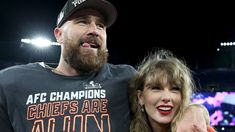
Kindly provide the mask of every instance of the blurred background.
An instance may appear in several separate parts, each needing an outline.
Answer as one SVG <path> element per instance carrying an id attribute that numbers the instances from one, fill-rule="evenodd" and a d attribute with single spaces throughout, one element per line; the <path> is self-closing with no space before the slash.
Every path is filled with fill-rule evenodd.
<path id="1" fill-rule="evenodd" d="M 216 127 L 218 131 L 235 131 L 235 117 L 234 108 L 235 104 L 233 100 L 235 99 L 234 95 L 235 89 L 235 64 L 234 60 L 235 24 L 234 8 L 232 3 L 222 2 L 168 2 L 160 2 L 148 0 L 142 1 L 130 0 L 126 1 L 116 0 L 110 0 L 116 7 L 118 11 L 118 18 L 114 25 L 107 29 L 108 39 L 108 47 L 110 55 L 109 62 L 116 64 L 129 64 L 135 67 L 146 55 L 154 49 L 162 48 L 172 51 L 175 55 L 184 60 L 194 72 L 196 82 L 199 89 L 198 93 L 193 97 L 204 99 L 203 104 L 213 97 L 212 102 L 221 102 L 218 108 L 212 103 L 209 107 L 216 107 L 210 113 L 212 118 L 218 121 L 211 124 Z M 65 4 L 66 0 L 12 0 L 8 1 L 3 1 L 0 7 L 0 23 L 1 27 L 0 36 L 0 69 L 15 65 L 33 62 L 39 62 L 43 61 L 54 66 L 58 63 L 60 52 L 60 47 L 56 45 L 45 47 L 39 47 L 21 42 L 22 39 L 33 39 L 42 37 L 54 42 L 55 40 L 53 33 L 56 23 L 57 16 L 63 5 Z M 222 113 L 221 116 L 215 116 L 218 109 Z M 224 97 L 229 98 L 230 101 L 224 101 Z M 227 94 L 221 94 L 221 92 L 227 92 Z"/>

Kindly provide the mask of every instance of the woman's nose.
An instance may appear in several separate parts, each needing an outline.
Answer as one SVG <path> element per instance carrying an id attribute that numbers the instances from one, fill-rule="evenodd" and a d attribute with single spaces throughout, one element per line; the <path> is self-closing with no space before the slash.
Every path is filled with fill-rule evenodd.
<path id="1" fill-rule="evenodd" d="M 162 101 L 165 103 L 166 103 L 170 102 L 170 98 L 165 97 L 161 99 L 163 100 Z"/>
<path id="2" fill-rule="evenodd" d="M 169 91 L 165 91 L 162 93 L 162 97 L 161 100 L 165 103 L 166 103 L 170 102 L 171 98 L 170 100 L 170 92 Z"/>

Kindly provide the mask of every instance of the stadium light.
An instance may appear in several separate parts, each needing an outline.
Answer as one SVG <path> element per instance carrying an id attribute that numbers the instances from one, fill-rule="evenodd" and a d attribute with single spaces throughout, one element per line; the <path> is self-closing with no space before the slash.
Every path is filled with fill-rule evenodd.
<path id="1" fill-rule="evenodd" d="M 26 44 L 30 44 L 34 45 L 38 47 L 47 47 L 53 45 L 61 46 L 60 45 L 60 44 L 56 42 L 53 42 L 45 38 L 39 37 L 40 38 L 32 39 L 26 39 L 28 38 L 21 39 L 21 42 Z"/>
<path id="2" fill-rule="evenodd" d="M 227 46 L 235 46 L 235 42 L 222 42 L 221 41 L 220 46 L 224 47 Z"/>

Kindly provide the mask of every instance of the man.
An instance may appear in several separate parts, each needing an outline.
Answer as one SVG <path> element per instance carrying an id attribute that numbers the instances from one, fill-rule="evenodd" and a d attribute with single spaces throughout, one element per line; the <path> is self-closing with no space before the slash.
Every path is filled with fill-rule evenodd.
<path id="1" fill-rule="evenodd" d="M 107 63 L 108 56 L 106 28 L 110 27 L 115 22 L 117 15 L 115 7 L 107 1 L 103 0 L 68 0 L 61 11 L 58 16 L 57 26 L 54 31 L 55 36 L 57 40 L 61 45 L 61 57 L 58 66 L 54 68 L 48 66 L 44 63 L 32 63 L 24 65 L 15 66 L 4 69 L 0 72 L 0 131 L 5 132 L 67 132 L 71 131 L 75 132 L 129 132 L 130 112 L 128 97 L 128 84 L 130 79 L 136 74 L 136 70 L 132 67 L 128 65 L 114 65 Z"/>
<path id="2" fill-rule="evenodd" d="M 58 66 L 55 68 L 50 67 L 43 63 L 34 63 L 6 68 L 0 72 L 0 131 L 7 132 L 30 132 L 60 132 L 64 131 L 89 132 L 127 132 L 129 128 L 130 114 L 128 99 L 128 81 L 136 72 L 133 67 L 126 65 L 113 65 L 107 63 L 108 53 L 106 43 L 107 39 L 106 28 L 111 26 L 115 22 L 117 15 L 115 7 L 107 1 L 103 0 L 68 0 L 61 11 L 58 16 L 57 26 L 54 31 L 55 36 L 57 40 L 61 45 L 61 57 Z"/>

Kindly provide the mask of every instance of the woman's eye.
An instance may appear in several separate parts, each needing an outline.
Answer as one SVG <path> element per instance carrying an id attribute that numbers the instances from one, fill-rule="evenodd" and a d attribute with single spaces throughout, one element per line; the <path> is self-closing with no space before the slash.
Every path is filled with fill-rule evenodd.
<path id="1" fill-rule="evenodd" d="M 176 91 L 180 91 L 181 88 L 176 86 L 174 86 L 173 85 L 172 90 Z"/>
<path id="2" fill-rule="evenodd" d="M 160 90 L 161 88 L 157 86 L 151 88 L 154 90 Z"/>

